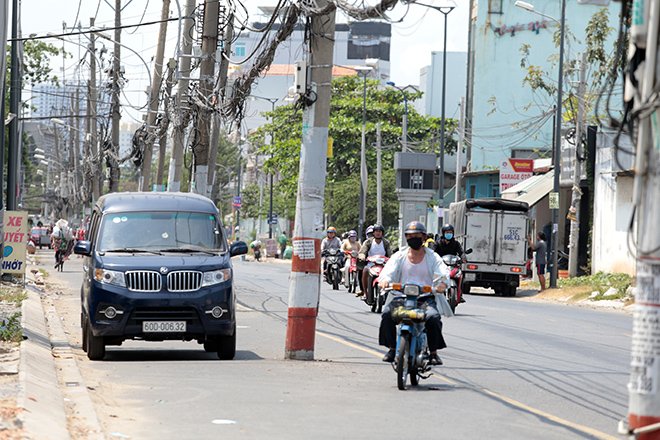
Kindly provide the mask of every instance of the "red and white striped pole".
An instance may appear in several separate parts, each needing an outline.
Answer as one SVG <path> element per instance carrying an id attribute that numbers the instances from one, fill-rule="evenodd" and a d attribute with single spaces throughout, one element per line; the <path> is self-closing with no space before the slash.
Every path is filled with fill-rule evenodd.
<path id="1" fill-rule="evenodd" d="M 316 16 L 311 19 L 311 25 L 306 96 L 312 103 L 306 106 L 303 112 L 302 140 L 294 233 L 292 238 L 293 250 L 285 354 L 286 359 L 313 360 L 316 323 L 320 295 L 321 269 L 321 239 L 324 227 L 323 214 L 331 88 L 335 23 L 335 14 L 334 10 L 325 16 Z M 317 1 L 317 7 L 321 9 L 326 6 L 327 0 Z"/>

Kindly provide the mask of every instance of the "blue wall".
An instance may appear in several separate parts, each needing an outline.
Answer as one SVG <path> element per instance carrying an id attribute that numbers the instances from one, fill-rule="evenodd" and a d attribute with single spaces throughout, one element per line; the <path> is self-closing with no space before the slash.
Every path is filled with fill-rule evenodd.
<path id="1" fill-rule="evenodd" d="M 556 23 L 531 12 L 514 6 L 515 0 L 502 0 L 502 13 L 489 13 L 489 5 L 500 3 L 483 0 L 478 2 L 476 22 L 473 21 L 474 80 L 471 136 L 472 157 L 471 170 L 478 171 L 489 165 L 497 166 L 502 158 L 512 157 L 511 149 L 548 151 L 550 151 L 553 137 L 553 116 L 549 115 L 545 120 L 532 120 L 543 113 L 549 111 L 556 102 L 556 96 L 549 97 L 543 92 L 532 93 L 530 87 L 522 85 L 526 72 L 521 66 L 521 45 L 530 44 L 530 60 L 532 64 L 542 66 L 555 79 L 558 74 L 557 68 L 550 70 L 549 58 L 558 56 L 559 50 L 553 42 L 553 36 L 558 27 Z M 579 41 L 584 41 L 584 31 L 593 14 L 601 10 L 603 6 L 581 4 L 574 0 L 567 0 L 566 25 Z M 561 12 L 561 0 L 531 0 L 537 11 L 559 19 Z M 567 38 L 565 48 L 565 61 L 578 59 L 583 46 Z M 620 3 L 610 3 L 609 12 L 610 26 L 616 29 Z M 534 122 L 527 132 L 511 125 L 521 121 Z M 565 96 L 572 91 L 573 85 L 565 82 L 564 87 Z M 605 49 L 611 48 L 615 37 L 613 31 Z M 493 111 L 492 98 L 496 99 L 497 109 Z M 521 152 L 516 157 L 526 157 L 527 152 Z"/>

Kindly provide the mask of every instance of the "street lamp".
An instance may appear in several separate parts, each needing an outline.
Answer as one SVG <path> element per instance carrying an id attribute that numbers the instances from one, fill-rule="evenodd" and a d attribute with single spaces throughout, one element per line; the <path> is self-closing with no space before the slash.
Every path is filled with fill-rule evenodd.
<path id="1" fill-rule="evenodd" d="M 269 224 L 269 238 L 272 238 L 273 234 L 272 220 L 273 212 L 273 175 L 271 172 L 270 177 L 270 202 L 268 222 Z M 275 103 L 280 99 L 276 98 L 268 98 L 254 95 L 250 95 L 250 99 L 253 100 L 259 99 L 267 101 L 271 103 L 271 113 L 273 113 L 275 108 Z M 274 140 L 274 136 L 271 130 L 271 144 Z M 271 116 L 271 123 L 273 120 L 273 116 Z M 271 156 L 272 159 L 272 153 Z"/>
<path id="2" fill-rule="evenodd" d="M 533 5 L 519 0 L 514 4 L 516 6 L 550 19 L 559 24 L 560 28 L 560 42 L 559 61 L 557 95 L 557 100 L 555 124 L 554 184 L 553 191 L 555 201 L 552 206 L 552 221 L 553 225 L 552 232 L 552 267 L 550 279 L 550 288 L 556 288 L 558 270 L 557 266 L 558 242 L 559 199 L 560 181 L 561 140 L 561 125 L 563 92 L 562 88 L 563 82 L 563 68 L 565 24 L 566 0 L 562 0 L 561 18 L 561 22 L 550 16 L 536 11 Z"/>
<path id="3" fill-rule="evenodd" d="M 446 66 L 447 62 L 446 58 L 447 46 L 447 15 L 457 7 L 454 1 L 446 1 L 447 4 L 442 6 L 436 6 L 418 3 L 415 3 L 441 12 L 444 16 L 444 29 L 443 52 L 443 63 L 442 86 L 441 115 L 440 169 L 440 173 L 438 185 L 439 189 L 439 194 L 438 201 L 443 200 L 442 205 L 444 205 L 444 166 L 445 144 L 445 112 L 446 90 Z"/>
<path id="4" fill-rule="evenodd" d="M 402 127 L 402 152 L 407 152 L 407 119 L 408 115 L 407 96 L 403 88 L 396 86 L 394 82 L 388 81 L 386 84 L 398 90 L 403 94 L 404 98 L 404 102 L 405 110 Z"/>

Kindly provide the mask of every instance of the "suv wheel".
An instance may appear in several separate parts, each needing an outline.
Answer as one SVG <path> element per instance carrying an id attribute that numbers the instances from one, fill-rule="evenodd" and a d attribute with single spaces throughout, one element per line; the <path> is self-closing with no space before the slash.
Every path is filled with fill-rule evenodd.
<path id="1" fill-rule="evenodd" d="M 90 360 L 102 360 L 105 355 L 105 342 L 103 336 L 94 336 L 91 327 L 89 320 L 88 319 L 86 324 L 87 332 L 87 355 Z"/>
<path id="2" fill-rule="evenodd" d="M 218 357 L 222 360 L 231 360 L 235 357 L 236 347 L 236 331 L 235 326 L 232 335 L 226 336 L 217 336 L 217 351 Z"/>

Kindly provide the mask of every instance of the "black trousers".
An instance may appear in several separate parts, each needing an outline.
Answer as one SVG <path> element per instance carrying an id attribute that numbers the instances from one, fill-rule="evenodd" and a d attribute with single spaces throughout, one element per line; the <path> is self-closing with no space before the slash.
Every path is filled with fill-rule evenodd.
<path id="1" fill-rule="evenodd" d="M 429 348 L 431 352 L 441 349 L 446 348 L 447 346 L 442 334 L 442 324 L 434 297 L 426 300 L 427 308 L 425 318 L 425 324 L 427 335 Z M 381 318 L 381 322 L 379 332 L 379 344 L 389 348 L 395 348 L 397 343 L 397 337 L 396 324 L 393 320 L 391 314 L 391 302 L 383 310 Z"/>

